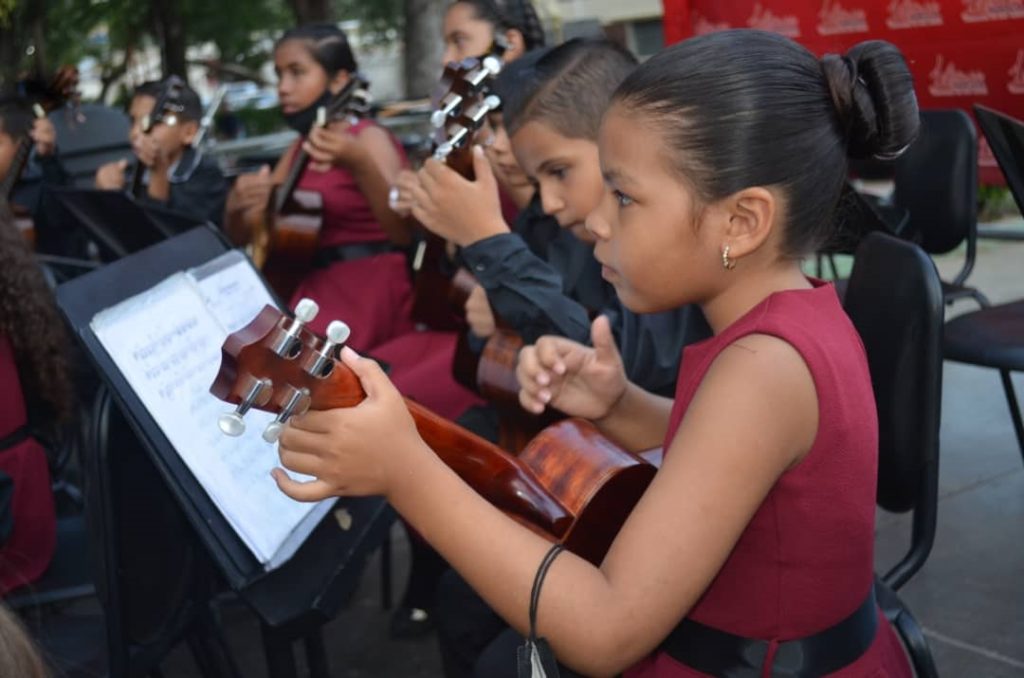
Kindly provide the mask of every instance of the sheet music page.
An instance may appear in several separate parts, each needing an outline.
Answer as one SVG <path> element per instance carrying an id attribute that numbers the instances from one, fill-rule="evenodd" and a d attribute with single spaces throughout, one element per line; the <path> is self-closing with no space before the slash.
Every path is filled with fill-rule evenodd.
<path id="1" fill-rule="evenodd" d="M 257 275 L 245 260 L 217 269 L 197 283 L 190 274 L 178 273 L 148 291 L 97 314 L 90 327 L 195 477 L 261 563 L 268 564 L 295 528 L 314 512 L 322 515 L 332 502 L 321 502 L 327 506 L 297 502 L 280 493 L 269 472 L 278 463 L 276 446 L 263 441 L 260 434 L 273 415 L 253 410 L 246 415 L 247 431 L 239 438 L 224 436 L 216 424 L 218 416 L 232 407 L 211 395 L 208 390 L 219 370 L 221 346 L 228 332 L 204 301 L 204 295 L 212 308 L 229 309 L 223 317 L 234 329 L 249 322 L 270 298 Z"/>

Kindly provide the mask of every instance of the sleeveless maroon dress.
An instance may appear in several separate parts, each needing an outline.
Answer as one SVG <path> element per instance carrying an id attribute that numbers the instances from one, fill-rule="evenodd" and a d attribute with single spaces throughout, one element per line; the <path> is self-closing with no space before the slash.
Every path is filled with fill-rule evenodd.
<path id="1" fill-rule="evenodd" d="M 721 570 L 688 615 L 694 621 L 732 634 L 770 641 L 769 659 L 779 642 L 811 636 L 842 621 L 863 603 L 873 585 L 873 553 L 878 441 L 876 406 L 863 345 L 830 284 L 813 281 L 814 289 L 782 291 L 771 295 L 720 334 L 685 348 L 665 445 L 666 452 L 704 375 L 720 352 L 741 337 L 756 333 L 782 338 L 801 354 L 814 380 L 819 406 L 819 429 L 808 456 L 780 477 L 746 528 Z M 879 624 L 873 645 L 855 662 L 829 675 L 843 678 L 910 677 L 912 672 L 894 631 L 879 610 Z M 626 672 L 626 678 L 689 678 L 706 675 L 682 665 L 664 652 L 656 652 Z"/>
<path id="2" fill-rule="evenodd" d="M 321 310 L 309 327 L 322 335 L 330 321 L 338 319 L 347 323 L 353 332 L 347 344 L 355 350 L 385 361 L 391 366 L 389 376 L 402 393 L 448 419 L 454 419 L 471 406 L 480 402 L 478 397 L 455 381 L 451 370 L 457 339 L 455 333 L 420 330 L 412 320 L 413 291 L 405 255 L 396 251 L 347 261 L 337 261 L 325 268 L 313 270 L 299 285 L 290 302 L 292 309 L 300 298 L 307 297 L 317 302 Z M 320 236 L 321 248 L 365 243 L 386 243 L 389 239 L 376 220 L 352 173 L 343 168 L 333 167 L 323 173 L 309 166 L 300 178 L 297 188 L 319 192 L 323 197 L 323 225 Z M 376 122 L 364 119 L 347 128 L 348 133 L 357 135 Z M 404 163 L 405 153 L 398 141 L 391 138 Z"/>
<path id="3" fill-rule="evenodd" d="M 48 465 L 44 449 L 35 439 L 29 437 L 6 449 L 0 450 L 0 469 L 13 480 L 13 497 L 11 511 L 13 518 L 13 530 L 7 541 L 0 546 L 0 595 L 35 581 L 44 573 L 51 560 L 56 542 L 56 519 Z M 12 348 L 5 337 L 0 336 L 0 437 L 6 437 L 27 424 L 27 413 Z"/>

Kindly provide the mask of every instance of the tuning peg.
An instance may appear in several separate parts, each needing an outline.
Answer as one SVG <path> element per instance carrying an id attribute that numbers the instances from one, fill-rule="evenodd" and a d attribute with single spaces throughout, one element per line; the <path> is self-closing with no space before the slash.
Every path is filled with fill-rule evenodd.
<path id="1" fill-rule="evenodd" d="M 336 319 L 328 325 L 326 333 L 327 338 L 322 348 L 313 354 L 311 359 L 307 358 L 305 371 L 312 376 L 319 378 L 327 377 L 333 368 L 334 350 L 337 346 L 343 344 L 349 338 L 351 331 L 347 324 Z"/>
<path id="2" fill-rule="evenodd" d="M 493 76 L 499 74 L 502 69 L 502 60 L 493 55 L 489 55 L 483 59 L 482 66 Z"/>
<path id="3" fill-rule="evenodd" d="M 337 345 L 342 344 L 347 340 L 351 333 L 349 326 L 341 320 L 335 320 L 328 325 L 326 333 L 328 342 L 325 346 L 325 352 L 333 349 Z"/>
<path id="4" fill-rule="evenodd" d="M 289 325 L 273 349 L 276 354 L 287 359 L 293 359 L 298 353 L 299 334 L 303 327 L 314 319 L 320 310 L 316 302 L 308 298 L 303 298 L 296 305 L 294 314 L 295 318 Z"/>
<path id="5" fill-rule="evenodd" d="M 300 415 L 304 413 L 308 410 L 310 402 L 310 392 L 307 388 L 297 389 L 292 388 L 292 393 L 288 400 L 274 421 L 266 427 L 262 435 L 264 440 L 271 443 L 277 442 L 288 420 L 293 416 Z"/>
<path id="6" fill-rule="evenodd" d="M 457 112 L 458 107 L 462 105 L 464 99 L 462 95 L 453 92 L 444 97 L 440 103 L 438 109 L 433 112 L 430 119 L 432 125 L 436 128 L 441 128 L 449 116 Z"/>
<path id="7" fill-rule="evenodd" d="M 295 308 L 295 317 L 297 321 L 303 324 L 307 324 L 315 318 L 319 311 L 319 307 L 317 303 L 311 299 L 307 298 L 302 298 L 297 304 Z"/>
<path id="8" fill-rule="evenodd" d="M 486 97 L 483 101 L 483 105 L 487 108 L 488 111 L 493 111 L 498 109 L 501 105 L 501 99 L 497 95 L 491 94 Z"/>
<path id="9" fill-rule="evenodd" d="M 254 404 L 264 405 L 269 399 L 272 391 L 272 382 L 268 379 L 261 379 L 254 382 L 234 412 L 224 413 L 218 417 L 218 426 L 224 434 L 234 437 L 242 435 L 246 429 L 243 417 Z"/>
<path id="10" fill-rule="evenodd" d="M 444 162 L 454 149 L 454 145 L 447 141 L 438 145 L 434 152 L 433 157 L 439 161 Z"/>

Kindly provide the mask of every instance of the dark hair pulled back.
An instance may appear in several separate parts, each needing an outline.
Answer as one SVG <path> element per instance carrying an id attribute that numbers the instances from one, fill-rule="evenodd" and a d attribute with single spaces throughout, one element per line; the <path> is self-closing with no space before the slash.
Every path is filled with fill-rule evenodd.
<path id="1" fill-rule="evenodd" d="M 465 4 L 473 7 L 477 18 L 492 24 L 496 30 L 518 30 L 523 37 L 525 47 L 527 51 L 545 46 L 545 37 L 543 28 L 535 9 L 529 0 L 457 0 L 451 4 Z"/>
<path id="2" fill-rule="evenodd" d="M 313 59 L 324 68 L 330 78 L 342 70 L 352 73 L 358 72 L 358 65 L 345 33 L 337 25 L 330 23 L 316 23 L 299 26 L 286 31 L 276 43 L 275 48 L 288 41 L 295 40 L 305 43 Z"/>
<path id="3" fill-rule="evenodd" d="M 616 91 L 614 101 L 646 118 L 666 134 L 671 163 L 704 202 L 713 202 L 750 186 L 773 186 L 783 191 L 787 216 L 782 247 L 786 255 L 799 256 L 815 251 L 828 242 L 833 232 L 833 214 L 848 172 L 848 157 L 896 158 L 915 138 L 919 127 L 919 113 L 911 75 L 899 50 L 888 42 L 874 40 L 858 44 L 844 56 L 828 55 L 820 60 L 799 44 L 777 34 L 753 30 L 730 30 L 692 38 L 660 52 L 636 69 Z"/>

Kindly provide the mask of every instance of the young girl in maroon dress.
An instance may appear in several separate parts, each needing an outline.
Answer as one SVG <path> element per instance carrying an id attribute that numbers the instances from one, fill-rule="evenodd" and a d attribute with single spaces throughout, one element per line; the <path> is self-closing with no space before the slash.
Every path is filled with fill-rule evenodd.
<path id="1" fill-rule="evenodd" d="M 872 558 L 877 449 L 876 411 L 863 347 L 830 285 L 805 278 L 799 262 L 827 239 L 849 156 L 896 155 L 915 138 L 919 121 L 911 77 L 900 53 L 886 42 L 869 42 L 821 60 L 783 36 L 755 31 L 729 31 L 698 37 L 665 50 L 639 67 L 618 89 L 602 123 L 598 146 L 608 193 L 586 224 L 596 239 L 595 255 L 626 306 L 638 312 L 652 312 L 699 302 L 716 336 L 686 349 L 675 400 L 654 396 L 627 382 L 605 318 L 594 321 L 592 348 L 549 336 L 522 352 L 518 370 L 522 404 L 533 412 L 552 407 L 593 420 L 607 436 L 634 452 L 664 444 L 664 462 L 598 567 L 567 552 L 553 560 L 539 593 L 537 628 L 562 664 L 587 675 L 625 674 L 631 678 L 715 675 L 911 676 L 900 642 L 873 600 Z M 295 499 L 313 500 L 332 495 L 382 494 L 517 631 L 528 631 L 531 590 L 541 562 L 556 554 L 550 543 L 487 503 L 425 447 L 395 391 L 377 365 L 347 349 L 342 358 L 360 377 L 369 397 L 356 408 L 314 412 L 292 420 L 279 445 L 282 465 L 317 478 L 302 485 L 275 469 L 280 488 Z M 478 675 L 515 675 L 514 651 Z"/>
<path id="2" fill-rule="evenodd" d="M 409 316 L 411 291 L 403 255 L 391 247 L 410 243 L 410 235 L 404 222 L 387 205 L 388 186 L 406 162 L 404 153 L 394 136 L 370 120 L 336 121 L 325 128 L 312 125 L 318 108 L 328 102 L 332 94 L 341 91 L 358 69 L 344 33 L 331 24 L 301 26 L 287 31 L 277 43 L 274 54 L 280 101 L 285 120 L 303 137 L 281 157 L 272 173 L 268 169 L 239 177 L 228 199 L 226 221 L 228 231 L 236 241 L 247 242 L 246 213 L 259 214 L 266 206 L 272 187 L 283 182 L 300 147 L 312 157 L 299 182 L 298 189 L 319 192 L 323 199 L 323 220 L 316 268 L 307 275 L 291 301 L 310 296 L 321 305 L 321 313 L 311 326 L 321 331 L 331 319 L 343 319 L 352 329 L 353 345 L 365 350 L 413 328 Z"/>

